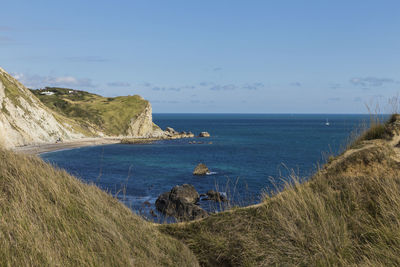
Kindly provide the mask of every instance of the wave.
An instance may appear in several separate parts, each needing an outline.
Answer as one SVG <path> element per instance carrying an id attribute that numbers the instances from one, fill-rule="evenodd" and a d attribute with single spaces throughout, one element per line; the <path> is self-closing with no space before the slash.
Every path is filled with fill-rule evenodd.
<path id="1" fill-rule="evenodd" d="M 217 172 L 207 172 L 206 175 L 213 175 L 217 174 Z"/>

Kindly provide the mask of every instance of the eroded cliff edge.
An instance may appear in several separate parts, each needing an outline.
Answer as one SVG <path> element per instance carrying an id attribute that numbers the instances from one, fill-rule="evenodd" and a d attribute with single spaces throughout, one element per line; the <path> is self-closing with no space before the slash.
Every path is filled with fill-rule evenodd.
<path id="1" fill-rule="evenodd" d="M 79 127 L 73 122 L 57 114 L 55 114 L 44 106 L 29 90 L 1 68 L 0 69 L 0 145 L 7 147 L 12 147 L 35 143 L 46 142 L 55 142 L 57 138 L 72 139 L 81 138 L 85 136 L 79 131 Z"/>

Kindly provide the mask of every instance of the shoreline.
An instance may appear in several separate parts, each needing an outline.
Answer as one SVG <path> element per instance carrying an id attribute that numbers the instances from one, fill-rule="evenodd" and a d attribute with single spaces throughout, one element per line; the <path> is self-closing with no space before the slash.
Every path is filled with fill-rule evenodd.
<path id="1" fill-rule="evenodd" d="M 39 155 L 44 153 L 57 151 L 61 150 L 78 148 L 82 147 L 93 146 L 105 145 L 118 144 L 147 144 L 162 140 L 186 139 L 186 138 L 190 139 L 195 138 L 194 134 L 190 132 L 181 132 L 179 133 L 171 128 L 170 129 L 167 136 L 155 137 L 137 137 L 139 138 L 131 137 L 99 137 L 85 138 L 70 140 L 65 141 L 57 143 L 41 143 L 15 147 L 11 149 L 15 152 L 19 153 L 35 155 Z M 202 132 L 199 136 L 200 138 L 209 137 L 208 132 Z M 200 136 L 204 133 L 207 133 L 208 136 Z M 193 143 L 197 143 L 194 140 Z"/>
<path id="2" fill-rule="evenodd" d="M 43 153 L 52 152 L 66 149 L 70 149 L 90 146 L 107 145 L 112 144 L 116 144 L 120 143 L 122 138 L 104 138 L 98 137 L 100 138 L 86 138 L 68 141 L 57 143 L 44 143 L 22 146 L 12 148 L 13 152 L 35 155 L 39 155 Z"/>

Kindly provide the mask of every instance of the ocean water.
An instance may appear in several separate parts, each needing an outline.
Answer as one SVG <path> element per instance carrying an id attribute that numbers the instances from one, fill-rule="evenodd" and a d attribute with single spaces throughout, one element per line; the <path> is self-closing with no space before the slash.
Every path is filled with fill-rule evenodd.
<path id="1" fill-rule="evenodd" d="M 92 182 L 114 195 L 134 211 L 156 221 L 163 217 L 155 210 L 154 203 L 159 194 L 169 190 L 174 186 L 186 183 L 194 185 L 199 194 L 213 189 L 228 195 L 234 205 L 247 205 L 259 202 L 264 192 L 279 190 L 287 177 L 293 172 L 306 180 L 326 158 L 326 154 L 337 154 L 348 141 L 351 133 L 356 130 L 370 118 L 366 115 L 252 114 L 153 114 L 153 120 L 162 128 L 169 126 L 179 131 L 191 131 L 197 134 L 202 131 L 209 131 L 211 138 L 201 138 L 159 141 L 152 144 L 126 145 L 121 144 L 89 147 L 45 153 L 41 155 L 43 159 L 65 169 L 86 182 Z M 205 176 L 192 176 L 193 169 L 200 162 L 205 163 L 214 174 Z M 199 205 L 208 210 L 218 209 L 222 207 L 208 201 L 201 201 Z M 154 210 L 159 217 L 150 216 L 150 210 Z M 191 141 L 204 142 L 200 144 L 190 144 Z M 324 125 L 328 118 L 330 126 Z M 150 207 L 143 203 L 150 202 Z"/>

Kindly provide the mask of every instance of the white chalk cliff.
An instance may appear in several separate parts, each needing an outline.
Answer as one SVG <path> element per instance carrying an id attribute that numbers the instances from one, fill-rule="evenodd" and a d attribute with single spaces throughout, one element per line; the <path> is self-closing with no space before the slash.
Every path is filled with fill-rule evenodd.
<path id="1" fill-rule="evenodd" d="M 68 123 L 58 121 L 55 117 L 54 113 L 47 108 L 24 86 L 1 68 L 0 69 L 0 144 L 6 147 L 12 147 L 45 142 L 54 142 L 59 138 L 67 139 L 80 138 L 84 136 L 80 133 L 76 132 Z"/>
<path id="2" fill-rule="evenodd" d="M 93 129 L 87 129 L 83 131 L 79 122 L 64 116 L 48 108 L 28 89 L 5 71 L 4 69 L 0 68 L 0 145 L 10 148 L 25 145 L 54 142 L 60 138 L 63 140 L 79 139 L 85 137 L 87 133 L 91 136 L 105 136 L 101 131 L 97 131 Z M 166 134 L 156 125 L 152 122 L 152 108 L 149 102 L 144 110 L 135 117 L 131 119 L 128 129 L 125 133 L 121 133 L 120 137 L 124 136 L 145 138 L 150 137 L 161 137 Z"/>
<path id="3" fill-rule="evenodd" d="M 136 118 L 132 118 L 128 129 L 126 133 L 127 137 L 144 137 L 148 138 L 153 137 L 158 137 L 164 134 L 162 130 L 152 122 L 152 108 L 150 103 L 149 102 L 143 111 L 143 112 L 139 114 Z"/>

